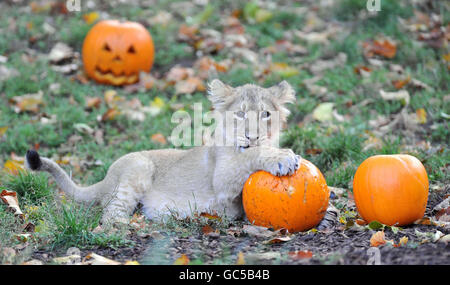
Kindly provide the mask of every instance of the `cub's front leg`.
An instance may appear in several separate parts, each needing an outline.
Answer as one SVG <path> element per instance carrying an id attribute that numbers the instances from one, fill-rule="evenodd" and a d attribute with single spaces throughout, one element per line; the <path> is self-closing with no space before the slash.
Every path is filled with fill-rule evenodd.
<path id="1" fill-rule="evenodd" d="M 277 176 L 291 175 L 298 169 L 301 161 L 301 157 L 295 154 L 292 150 L 288 149 L 279 149 L 274 147 L 262 146 L 260 147 L 256 147 L 249 152 L 248 155 L 254 156 L 250 159 L 253 161 L 253 170 L 263 170 Z"/>

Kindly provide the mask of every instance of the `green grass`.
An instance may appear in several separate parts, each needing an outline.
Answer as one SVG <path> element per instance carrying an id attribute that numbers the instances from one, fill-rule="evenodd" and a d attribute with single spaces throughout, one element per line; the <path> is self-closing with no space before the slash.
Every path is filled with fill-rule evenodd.
<path id="1" fill-rule="evenodd" d="M 53 192 L 48 183 L 48 177 L 45 173 L 33 174 L 29 172 L 24 172 L 20 171 L 18 175 L 8 175 L 5 179 L 2 186 L 11 191 L 15 191 L 17 193 L 20 203 L 24 203 L 34 205 L 38 205 L 44 202 L 53 200 Z"/>
<path id="2" fill-rule="evenodd" d="M 13 257 L 12 261 L 3 250 L 7 248 L 11 247 L 19 243 L 15 237 L 15 232 L 17 228 L 18 218 L 14 216 L 11 212 L 6 212 L 6 207 L 2 204 L 0 204 L 0 219 L 1 223 L 0 230 L 0 263 L 3 264 L 7 262 L 13 263 L 18 263 L 22 262 L 25 257 L 21 255 Z"/>
<path id="3" fill-rule="evenodd" d="M 324 175 L 329 186 L 351 189 L 353 176 L 358 166 L 368 157 L 379 154 L 409 153 L 419 158 L 425 166 L 431 185 L 445 185 L 450 181 L 448 170 L 450 126 L 450 102 L 447 97 L 450 91 L 450 74 L 442 58 L 448 49 L 435 49 L 415 40 L 415 36 L 405 31 L 398 22 L 399 17 L 406 19 L 414 13 L 409 1 L 382 1 L 382 11 L 370 17 L 360 17 L 366 10 L 366 0 L 340 0 L 332 8 L 316 11 L 322 19 L 339 21 L 349 33 L 345 38 L 331 40 L 330 46 L 306 43 L 293 36 L 292 42 L 307 47 L 308 55 L 293 57 L 281 51 L 272 54 L 272 62 L 284 62 L 298 69 L 299 75 L 283 78 L 278 73 L 255 77 L 255 67 L 250 62 L 237 60 L 227 72 L 218 74 L 220 79 L 233 86 L 255 83 L 268 87 L 286 79 L 296 90 L 297 102 L 289 107 L 292 112 L 282 144 L 314 163 Z M 38 144 L 42 155 L 49 157 L 63 155 L 73 156 L 83 162 L 102 161 L 103 165 L 82 166 L 81 171 L 73 171 L 73 178 L 83 184 L 91 184 L 103 179 L 109 166 L 122 155 L 135 151 L 162 148 L 149 138 L 159 132 L 168 137 L 174 126 L 170 121 L 173 111 L 167 106 L 171 103 L 183 103 L 188 111 L 193 103 L 202 101 L 204 113 L 211 107 L 203 92 L 174 96 L 174 86 L 127 95 L 123 88 L 99 85 L 92 82 L 84 84 L 53 71 L 44 56 L 58 42 L 64 42 L 80 53 L 84 37 L 92 26 L 84 22 L 83 14 L 92 11 L 87 9 L 80 13 L 52 14 L 48 11 L 37 13 L 24 12 L 18 5 L 5 6 L 0 22 L 0 54 L 7 57 L 6 67 L 16 69 L 21 75 L 0 82 L 0 127 L 7 126 L 7 132 L 0 139 L 0 169 L 13 152 L 22 157 L 28 149 Z M 160 78 L 173 66 L 180 63 L 188 66 L 197 59 L 197 50 L 189 44 L 178 40 L 177 35 L 181 23 L 222 31 L 224 20 L 232 10 L 242 10 L 240 20 L 253 45 L 251 49 L 256 52 L 286 37 L 287 32 L 301 29 L 306 23 L 305 15 L 298 14 L 292 9 L 275 9 L 258 6 L 257 2 L 248 3 L 211 1 L 207 6 L 195 5 L 189 9 L 174 12 L 172 20 L 166 25 L 149 25 L 146 21 L 161 11 L 172 11 L 173 1 L 157 1 L 156 5 L 140 7 L 126 4 L 114 6 L 105 2 L 104 7 L 110 16 L 144 23 L 152 35 L 156 50 L 152 74 Z M 18 192 L 20 205 L 29 222 L 36 224 L 35 238 L 29 242 L 37 248 L 60 250 L 73 246 L 84 248 L 133 246 L 123 232 L 93 231 L 98 225 L 101 214 L 100 207 L 60 201 L 54 184 L 47 174 L 22 173 L 18 176 L 7 176 L 0 170 L 0 188 Z M 427 114 L 427 121 L 413 137 L 405 137 L 397 128 L 382 136 L 378 147 L 365 149 L 369 134 L 374 131 L 368 122 L 382 116 L 395 116 L 404 106 L 400 101 L 384 101 L 379 95 L 379 89 L 395 92 L 388 69 L 391 63 L 402 65 L 406 74 L 429 85 L 431 90 L 418 90 L 410 86 L 406 87 L 412 98 L 406 112 L 413 114 L 423 107 Z M 122 115 L 115 121 L 100 122 L 96 121 L 108 108 L 103 102 L 99 109 L 85 110 L 86 96 L 103 98 L 104 91 L 115 89 L 120 96 L 129 100 L 136 97 L 147 107 L 156 96 L 161 98 L 168 104 L 158 116 L 146 118 L 143 122 L 132 122 Z M 397 55 L 380 67 L 374 69 L 370 77 L 364 78 L 354 72 L 355 66 L 369 66 L 362 52 L 361 43 L 384 34 L 398 43 Z M 231 224 L 226 219 L 212 220 L 201 217 L 197 219 L 180 219 L 173 216 L 164 222 L 154 224 L 154 228 L 185 236 L 200 234 L 204 226 L 208 225 L 222 232 Z M 348 58 L 346 65 L 326 71 L 316 84 L 328 88 L 327 95 L 320 97 L 309 92 L 303 81 L 313 76 L 306 65 L 320 59 L 333 57 L 340 52 L 346 53 Z M 23 224 L 0 203 L 0 246 L 13 247 L 20 243 L 13 237 L 22 231 Z M 9 101 L 13 96 L 39 92 L 44 92 L 44 103 L 38 114 L 27 112 L 15 113 Z M 337 113 L 347 116 L 344 122 L 331 121 L 323 124 L 314 120 L 297 127 L 322 102 L 334 102 Z M 73 126 L 78 123 L 86 124 L 95 130 L 104 130 L 104 144 L 98 144 L 92 136 L 81 133 Z M 272 17 L 259 23 L 250 18 L 257 9 L 268 9 Z M 449 13 L 443 1 L 437 1 L 435 12 L 441 14 L 445 24 L 449 22 Z M 225 49 L 215 53 L 206 55 L 218 60 L 228 59 L 230 50 Z M 46 34 L 42 24 L 47 21 L 57 28 L 54 34 Z M 223 258 L 215 263 L 233 263 L 229 258 L 233 251 L 224 249 Z M 43 124 L 41 114 L 56 116 L 56 123 Z M 311 8 L 302 2 L 279 1 L 282 5 Z M 60 84 L 60 91 L 54 94 L 48 89 L 53 82 Z M 368 99 L 372 101 L 356 110 L 348 108 Z M 17 27 L 14 33 L 8 30 L 12 17 Z M 199 256 L 192 263 L 205 263 L 206 258 Z M 67 165 L 65 170 L 75 170 L 73 166 Z M 35 43 L 29 40 L 33 37 L 39 38 Z M 37 54 L 29 54 L 28 49 L 34 50 Z M 27 257 L 19 256 L 15 263 Z M 430 143 L 429 149 L 420 146 Z M 78 135 L 80 140 L 71 143 Z"/>
<path id="4" fill-rule="evenodd" d="M 203 213 L 197 211 L 194 205 L 193 208 L 191 217 L 180 217 L 175 209 L 171 210 L 171 214 L 167 216 L 161 218 L 159 222 L 157 223 L 156 228 L 161 227 L 161 226 L 169 230 L 180 233 L 183 236 L 189 236 L 202 234 L 205 226 L 217 231 L 221 233 L 226 233 L 226 230 L 234 223 L 225 215 L 220 215 L 204 216 Z"/>
<path id="5" fill-rule="evenodd" d="M 68 248 L 72 246 L 82 248 L 91 247 L 95 245 L 105 247 L 115 248 L 122 246 L 128 246 L 133 244 L 131 241 L 127 240 L 123 230 L 122 232 L 118 231 L 112 234 L 102 231 L 98 233 L 93 231 L 99 224 L 101 217 L 102 209 L 91 205 L 80 205 L 72 203 L 63 203 L 60 207 L 55 210 L 50 208 L 51 221 L 53 224 L 51 248 Z"/>

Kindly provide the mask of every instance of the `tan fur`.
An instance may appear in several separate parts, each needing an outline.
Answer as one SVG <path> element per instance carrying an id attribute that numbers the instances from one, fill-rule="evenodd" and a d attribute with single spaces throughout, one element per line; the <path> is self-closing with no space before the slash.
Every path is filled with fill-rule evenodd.
<path id="1" fill-rule="evenodd" d="M 168 149 L 145 151 L 127 154 L 112 164 L 104 180 L 94 185 L 87 187 L 76 186 L 59 166 L 49 159 L 43 157 L 41 170 L 51 172 L 60 188 L 78 201 L 99 201 L 105 206 L 103 222 L 118 221 L 127 221 L 138 203 L 142 202 L 145 214 L 151 219 L 174 211 L 181 216 L 188 216 L 196 212 L 215 212 L 226 215 L 231 218 L 237 218 L 243 215 L 241 192 L 244 184 L 250 174 L 258 170 L 264 170 L 276 175 L 286 175 L 292 173 L 298 168 L 300 157 L 288 149 L 280 149 L 273 146 L 273 140 L 279 133 L 269 133 L 253 136 L 247 133 L 242 121 L 238 123 L 238 134 L 234 146 L 199 146 L 188 150 Z M 259 114 L 263 111 L 280 112 L 280 129 L 289 113 L 284 104 L 295 101 L 294 91 L 286 81 L 270 88 L 263 88 L 253 85 L 249 85 L 233 88 L 216 79 L 210 83 L 209 97 L 215 109 L 219 112 L 231 111 L 235 112 L 253 110 Z M 223 126 L 217 126 L 216 131 L 223 132 Z"/>

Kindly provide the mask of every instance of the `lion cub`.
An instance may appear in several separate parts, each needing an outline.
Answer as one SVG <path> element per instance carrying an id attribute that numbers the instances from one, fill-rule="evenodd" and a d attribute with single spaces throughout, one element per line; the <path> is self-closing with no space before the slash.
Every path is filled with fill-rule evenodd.
<path id="1" fill-rule="evenodd" d="M 229 144 L 213 143 L 208 146 L 194 147 L 188 150 L 164 149 L 136 152 L 125 155 L 111 165 L 104 180 L 94 185 L 86 187 L 77 186 L 62 169 L 58 164 L 48 158 L 40 157 L 36 151 L 28 150 L 26 157 L 28 169 L 49 172 L 63 191 L 77 201 L 83 202 L 98 201 L 105 207 L 102 218 L 103 222 L 127 221 L 139 202 L 143 204 L 143 210 L 148 218 L 154 218 L 174 211 L 181 216 L 188 216 L 196 212 L 216 212 L 233 219 L 244 216 L 241 193 L 245 182 L 252 173 L 258 170 L 263 170 L 279 176 L 292 174 L 299 166 L 301 158 L 289 149 L 279 149 L 275 145 L 282 127 L 289 113 L 284 104 L 295 102 L 294 89 L 285 81 L 273 87 L 265 88 L 249 84 L 234 88 L 227 85 L 216 79 L 209 84 L 209 98 L 216 112 L 225 118 L 214 131 Z M 255 114 L 256 131 L 249 131 L 249 114 Z M 232 136 L 225 129 L 231 126 Z"/>

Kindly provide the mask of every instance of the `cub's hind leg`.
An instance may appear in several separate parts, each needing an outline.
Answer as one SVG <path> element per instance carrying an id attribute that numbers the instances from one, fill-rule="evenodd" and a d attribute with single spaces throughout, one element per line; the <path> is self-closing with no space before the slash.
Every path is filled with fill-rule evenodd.
<path id="1" fill-rule="evenodd" d="M 109 201 L 107 201 L 104 209 L 102 218 L 102 222 L 107 224 L 116 222 L 123 223 L 128 223 L 129 218 L 132 213 L 136 207 L 142 196 L 136 188 L 131 186 L 126 183 L 121 183 L 117 188 L 117 194 Z"/>
<path id="2" fill-rule="evenodd" d="M 148 158 L 141 153 L 132 153 L 123 157 L 118 165 L 122 166 L 120 170 L 121 174 L 118 183 L 109 199 L 104 201 L 104 210 L 102 218 L 102 223 L 112 223 L 116 222 L 123 223 L 128 223 L 130 217 L 137 205 L 142 199 L 150 187 L 154 170 L 154 165 Z"/>

